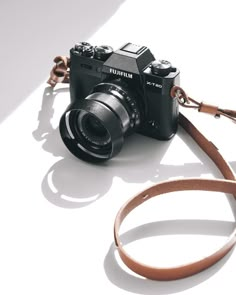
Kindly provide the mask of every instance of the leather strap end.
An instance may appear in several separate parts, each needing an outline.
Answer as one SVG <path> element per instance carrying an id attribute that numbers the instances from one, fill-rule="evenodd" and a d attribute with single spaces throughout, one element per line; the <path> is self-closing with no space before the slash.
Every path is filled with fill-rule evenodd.
<path id="1" fill-rule="evenodd" d="M 56 66 L 55 65 L 50 74 L 50 76 L 47 82 L 51 87 L 55 87 L 57 83 L 69 83 L 69 74 L 63 70 L 62 70 Z"/>
<path id="2" fill-rule="evenodd" d="M 50 76 L 47 82 L 47 84 L 48 84 L 52 87 L 54 88 L 56 86 L 57 82 Z"/>
<path id="3" fill-rule="evenodd" d="M 51 84 L 51 87 L 55 87 L 57 83 L 59 83 L 63 82 L 64 78 L 65 77 L 60 77 L 57 75 L 52 71 L 49 78 L 47 82 L 50 86 Z"/>
<path id="4" fill-rule="evenodd" d="M 50 73 L 50 76 L 47 82 L 51 87 L 55 87 L 57 83 L 69 83 L 69 65 L 70 61 L 68 57 L 62 56 L 58 56 L 54 58 L 54 61 L 56 64 L 52 69 Z"/>

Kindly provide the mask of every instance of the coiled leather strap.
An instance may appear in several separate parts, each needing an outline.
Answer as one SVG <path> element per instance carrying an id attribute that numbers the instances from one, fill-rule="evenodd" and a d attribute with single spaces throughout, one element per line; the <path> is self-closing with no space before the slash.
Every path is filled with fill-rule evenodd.
<path id="1" fill-rule="evenodd" d="M 147 189 L 131 199 L 125 204 L 121 208 L 116 216 L 114 228 L 114 239 L 120 256 L 122 260 L 131 270 L 140 275 L 153 280 L 171 280 L 180 279 L 197 273 L 211 266 L 221 259 L 229 252 L 236 242 L 236 227 L 227 240 L 223 247 L 211 255 L 203 259 L 196 262 L 171 268 L 157 268 L 146 265 L 134 260 L 131 256 L 127 254 L 122 245 L 119 235 L 119 229 L 121 224 L 125 218 L 132 210 L 151 198 L 169 192 L 189 190 L 200 190 L 222 192 L 232 194 L 236 199 L 236 181 L 235 176 L 231 168 L 213 144 L 205 138 L 205 137 L 186 117 L 180 114 L 180 124 L 191 136 L 213 161 L 222 173 L 226 180 L 216 179 L 201 179 L 197 178 L 193 179 L 187 179 L 168 181 L 162 182 Z"/>
<path id="2" fill-rule="evenodd" d="M 153 186 L 137 195 L 122 206 L 117 215 L 115 220 L 114 231 L 114 235 L 115 243 L 118 249 L 119 254 L 124 263 L 132 270 L 140 275 L 150 279 L 159 280 L 171 280 L 183 278 L 197 273 L 213 265 L 229 252 L 236 242 L 236 227 L 223 247 L 211 255 L 203 259 L 193 263 L 171 268 L 157 268 L 145 265 L 135 260 L 126 253 L 122 245 L 119 235 L 119 229 L 121 224 L 127 215 L 135 208 L 151 198 L 165 193 L 177 191 L 190 190 L 199 190 L 214 191 L 233 194 L 236 200 L 236 179 L 234 173 L 217 149 L 187 118 L 180 114 L 179 121 L 180 125 L 184 128 L 213 161 L 219 169 L 226 180 L 216 179 L 186 179 L 163 182 Z M 200 112 L 211 114 L 217 117 L 224 116 L 236 122 L 236 111 L 221 108 L 201 102 L 201 103 L 189 97 L 181 87 L 177 86 L 173 86 L 170 95 L 177 98 L 181 106 L 188 108 L 196 109 Z M 51 71 L 48 83 L 53 87 L 58 83 L 69 83 L 69 67 L 70 59 L 64 56 L 58 56 L 53 60 L 56 64 Z"/>

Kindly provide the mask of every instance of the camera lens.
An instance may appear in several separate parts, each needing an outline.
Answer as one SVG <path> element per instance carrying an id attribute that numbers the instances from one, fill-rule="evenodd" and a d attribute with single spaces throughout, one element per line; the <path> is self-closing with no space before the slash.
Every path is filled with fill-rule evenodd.
<path id="1" fill-rule="evenodd" d="M 95 144 L 98 146 L 104 146 L 110 142 L 110 136 L 107 130 L 98 119 L 91 114 L 84 111 L 81 111 L 78 116 L 78 127 L 85 139 L 88 140 L 91 144 Z"/>
<path id="2" fill-rule="evenodd" d="M 132 93 L 122 81 L 115 80 L 107 83 L 101 83 L 95 86 L 91 94 L 84 99 L 78 100 L 72 103 L 63 115 L 60 121 L 60 131 L 62 139 L 69 150 L 77 157 L 90 162 L 97 162 L 107 160 L 115 156 L 121 150 L 125 136 L 134 132 L 140 123 L 140 114 L 139 107 L 137 103 L 137 94 Z"/>

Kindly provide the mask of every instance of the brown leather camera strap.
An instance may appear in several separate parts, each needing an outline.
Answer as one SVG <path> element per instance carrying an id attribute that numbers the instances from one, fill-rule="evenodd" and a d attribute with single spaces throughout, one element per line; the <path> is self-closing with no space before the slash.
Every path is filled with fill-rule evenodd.
<path id="1" fill-rule="evenodd" d="M 55 87 L 57 83 L 69 83 L 69 68 L 70 60 L 68 57 L 64 56 L 56 56 L 53 61 L 55 62 L 55 64 L 52 69 L 50 73 L 50 76 L 47 82 L 49 84 L 53 87 Z"/>
<path id="2" fill-rule="evenodd" d="M 233 171 L 212 142 L 208 141 L 204 135 L 183 115 L 180 112 L 179 123 L 185 130 L 208 155 L 220 170 L 225 179 L 203 179 L 199 178 L 168 181 L 162 182 L 143 191 L 123 205 L 116 217 L 114 227 L 114 239 L 120 256 L 123 262 L 132 270 L 138 274 L 147 278 L 155 280 L 171 280 L 180 279 L 197 273 L 213 265 L 226 255 L 236 243 L 236 226 L 232 233 L 228 238 L 224 246 L 211 255 L 201 260 L 191 263 L 171 268 L 161 268 L 149 266 L 139 262 L 134 259 L 124 250 L 119 234 L 119 230 L 122 223 L 126 216 L 134 209 L 151 198 L 163 194 L 171 192 L 189 190 L 200 190 L 220 192 L 232 194 L 236 200 L 236 179 Z M 173 86 L 170 93 L 173 98 L 177 98 L 180 105 L 184 107 L 196 109 L 200 112 L 204 112 L 215 116 L 216 117 L 224 116 L 236 122 L 236 111 L 221 108 L 201 102 L 201 103 L 187 96 L 184 90 L 178 86 Z M 70 59 L 64 56 L 58 56 L 53 60 L 56 64 L 51 71 L 50 76 L 47 82 L 53 87 L 58 83 L 69 83 L 69 67 Z"/>
<path id="3" fill-rule="evenodd" d="M 197 273 L 213 265 L 226 255 L 236 243 L 236 226 L 232 233 L 228 238 L 224 246 L 211 255 L 201 260 L 192 263 L 170 268 L 161 268 L 149 266 L 139 262 L 134 259 L 124 250 L 119 234 L 119 229 L 126 216 L 134 209 L 151 198 L 163 194 L 171 192 L 189 190 L 200 190 L 220 192 L 232 194 L 236 200 L 236 179 L 233 171 L 214 145 L 209 141 L 204 136 L 185 116 L 180 113 L 179 123 L 206 153 L 213 161 L 219 169 L 225 178 L 226 179 L 203 179 L 199 178 L 168 181 L 162 182 L 143 191 L 123 205 L 116 217 L 114 227 L 114 239 L 120 256 L 123 262 L 134 272 L 144 277 L 155 280 L 171 280 L 180 279 Z M 171 94 L 173 97 L 177 97 L 181 104 L 189 103 L 190 100 L 185 93 L 180 87 L 174 86 L 172 89 Z M 205 105 L 196 103 L 203 109 L 207 112 L 216 115 L 225 115 L 222 110 L 213 106 L 205 107 Z M 227 112 L 225 116 L 235 121 L 235 116 L 236 112 L 232 111 L 231 114 L 229 110 L 230 116 Z M 214 112 L 212 111 L 214 107 Z"/>

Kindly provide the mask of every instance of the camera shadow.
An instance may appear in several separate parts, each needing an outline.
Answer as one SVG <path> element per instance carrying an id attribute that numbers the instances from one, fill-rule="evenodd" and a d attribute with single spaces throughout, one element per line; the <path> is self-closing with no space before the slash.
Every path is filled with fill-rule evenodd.
<path id="1" fill-rule="evenodd" d="M 10 1 L 1 1 L 0 6 L 0 14 L 1 24 L 0 28 L 1 44 L 1 53 L 0 57 L 1 67 L 0 77 L 1 85 L 1 94 L 0 123 L 31 93 L 48 77 L 53 64 L 52 60 L 57 55 L 68 55 L 68 49 L 72 47 L 75 42 L 86 41 L 93 34 L 116 12 L 119 7 L 125 0 L 118 0 L 82 1 L 72 0 L 64 1 L 48 0 L 34 1 L 29 0 L 17 1 Z M 106 43 L 106 40 L 100 41 Z"/>
<path id="2" fill-rule="evenodd" d="M 51 122 L 54 112 L 54 103 L 58 94 L 68 92 L 68 87 L 57 89 L 46 87 L 43 94 L 41 109 L 38 116 L 38 127 L 33 132 L 34 139 L 42 143 L 42 148 L 56 157 L 60 157 L 59 161 L 52 165 L 46 173 L 42 181 L 42 191 L 45 198 L 54 205 L 64 208 L 80 208 L 87 206 L 103 197 L 111 188 L 114 178 L 118 177 L 128 183 L 144 183 L 149 180 L 155 183 L 175 177 L 199 177 L 203 174 L 211 173 L 215 178 L 223 178 L 214 164 L 194 141 L 183 129 L 179 128 L 177 135 L 199 159 L 198 163 L 183 163 L 183 165 L 170 165 L 162 164 L 162 160 L 173 141 L 159 141 L 137 134 L 132 135 L 126 139 L 122 151 L 113 159 L 103 164 L 90 164 L 76 158 L 66 149 L 61 139 L 58 128 L 53 128 Z M 114 243 L 112 243 L 104 260 L 104 271 L 109 281 L 120 288 L 129 292 L 148 295 L 161 294 L 170 294 L 189 289 L 203 282 L 218 272 L 230 257 L 232 251 L 211 268 L 189 278 L 168 282 L 153 281 L 130 274 L 121 268 L 116 258 L 116 249 Z M 160 221 L 139 226 L 121 235 L 122 241 L 124 245 L 145 237 L 176 234 L 185 234 L 227 236 L 235 225 L 234 222 L 211 220 L 171 220 L 169 221 Z M 236 220 L 236 203 L 230 195 L 228 199 Z M 236 172 L 236 162 L 230 162 L 232 167 Z M 180 153 L 176 157 L 182 157 L 184 162 L 184 154 Z"/>
<path id="3" fill-rule="evenodd" d="M 146 153 L 154 154 L 158 155 L 158 163 L 162 157 L 171 142 L 166 142 L 161 144 L 156 141 L 137 134 L 127 138 L 120 154 L 110 161 L 100 164 L 95 164 L 87 163 L 74 157 L 65 147 L 61 139 L 58 128 L 53 128 L 51 122 L 54 112 L 53 105 L 57 95 L 68 91 L 68 87 L 57 89 L 53 89 L 50 87 L 46 87 L 43 96 L 41 109 L 38 115 L 38 125 L 37 129 L 33 131 L 33 135 L 36 140 L 42 143 L 42 148 L 56 157 L 63 157 L 51 167 L 47 172 L 42 182 L 42 191 L 47 200 L 58 206 L 66 208 L 77 208 L 86 206 L 90 204 L 106 194 L 109 190 L 112 184 L 114 177 L 121 177 L 125 182 L 142 183 L 150 180 L 155 181 L 159 174 L 158 167 L 154 164 L 152 159 L 146 157 Z M 135 153 L 131 152 L 135 150 Z"/>
<path id="4" fill-rule="evenodd" d="M 65 208 L 78 208 L 86 206 L 97 200 L 109 192 L 114 178 L 117 177 L 128 183 L 143 183 L 150 181 L 154 183 L 176 177 L 199 177 L 203 174 L 211 173 L 216 177 L 222 177 L 214 164 L 208 157 L 184 131 L 180 127 L 177 134 L 194 153 L 201 162 L 191 163 L 183 163 L 183 165 L 170 165 L 162 164 L 162 160 L 173 140 L 167 141 L 158 141 L 138 134 L 134 134 L 126 139 L 121 152 L 114 158 L 104 163 L 95 165 L 76 158 L 66 149 L 61 139 L 58 128 L 53 128 L 51 122 L 54 112 L 53 105 L 57 95 L 64 92 L 68 92 L 68 87 L 57 89 L 46 87 L 44 91 L 42 102 L 42 106 L 38 116 L 38 126 L 32 134 L 37 141 L 42 142 L 42 148 L 56 157 L 61 157 L 47 172 L 42 182 L 42 192 L 46 199 L 55 205 Z M 176 157 L 183 157 L 184 162 L 184 155 L 180 153 Z M 235 162 L 233 166 L 235 169 Z"/>

